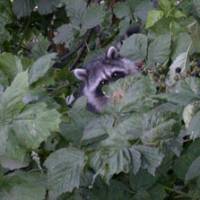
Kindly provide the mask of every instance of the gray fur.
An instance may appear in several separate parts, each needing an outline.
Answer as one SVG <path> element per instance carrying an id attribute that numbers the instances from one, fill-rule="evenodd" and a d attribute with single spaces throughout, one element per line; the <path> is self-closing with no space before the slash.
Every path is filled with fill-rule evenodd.
<path id="1" fill-rule="evenodd" d="M 135 62 L 128 59 L 120 56 L 116 48 L 112 46 L 108 50 L 104 56 L 101 56 L 93 60 L 86 65 L 85 68 L 80 69 L 76 69 L 73 71 L 76 78 L 82 81 L 83 81 L 82 94 L 86 96 L 87 97 L 88 105 L 89 110 L 90 110 L 94 112 L 101 112 L 105 104 L 109 101 L 109 97 L 105 96 L 102 91 L 101 89 L 104 83 L 106 84 L 111 82 L 128 75 L 132 75 L 137 73 L 139 72 L 139 68 Z"/>

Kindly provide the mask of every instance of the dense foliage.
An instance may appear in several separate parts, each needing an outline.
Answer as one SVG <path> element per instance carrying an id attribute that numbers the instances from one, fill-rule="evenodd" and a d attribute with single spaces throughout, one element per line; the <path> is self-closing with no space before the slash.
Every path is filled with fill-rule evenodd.
<path id="1" fill-rule="evenodd" d="M 88 200 L 114 199 L 119 200 L 129 199 L 133 200 L 200 199 L 200 78 L 200 0 L 161 0 L 157 1 L 143 0 L 86 0 L 0 0 L 0 7 L 0 165 L 0 200 L 51 200 L 55 199 Z M 71 109 L 66 106 L 66 97 L 76 90 L 79 84 L 74 77 L 71 70 L 84 64 L 107 49 L 111 45 L 117 43 L 131 26 L 140 27 L 141 32 L 126 38 L 120 49 L 121 54 L 131 59 L 143 59 L 145 64 L 144 71 L 139 75 L 118 80 L 104 88 L 113 100 L 101 114 L 95 114 L 85 110 L 86 100 L 83 96 L 77 100 Z"/>

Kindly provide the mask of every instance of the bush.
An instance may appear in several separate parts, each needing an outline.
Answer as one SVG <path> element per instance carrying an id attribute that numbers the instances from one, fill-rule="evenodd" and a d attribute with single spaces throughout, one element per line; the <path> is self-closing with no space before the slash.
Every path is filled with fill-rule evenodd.
<path id="1" fill-rule="evenodd" d="M 128 0 L 124 1 L 116 0 L 89 1 L 79 0 L 16 0 L 12 1 L 2 0 L 0 4 L 0 143 L 0 199 L 38 200 L 49 199 L 83 199 L 122 199 L 200 199 L 199 189 L 200 185 L 200 146 L 199 142 L 200 132 L 200 59 L 200 2 L 196 0 L 162 0 L 156 1 L 142 0 Z M 118 80 L 107 87 L 107 93 L 111 96 L 117 91 L 124 91 L 120 100 L 108 105 L 102 114 L 95 114 L 86 110 L 86 100 L 83 96 L 77 100 L 72 108 L 67 108 L 65 98 L 75 91 L 79 84 L 71 73 L 72 68 L 80 67 L 118 41 L 124 36 L 129 27 L 139 27 L 140 32 L 125 38 L 119 51 L 122 55 L 133 60 L 138 59 L 144 60 L 144 72 L 139 75 Z"/>

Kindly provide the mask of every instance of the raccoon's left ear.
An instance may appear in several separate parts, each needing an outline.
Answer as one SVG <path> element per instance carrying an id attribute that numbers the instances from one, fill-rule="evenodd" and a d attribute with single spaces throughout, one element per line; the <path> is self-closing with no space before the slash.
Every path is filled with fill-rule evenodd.
<path id="1" fill-rule="evenodd" d="M 108 49 L 106 54 L 106 58 L 111 59 L 117 58 L 119 54 L 117 48 L 113 46 L 110 46 L 112 47 L 108 47 L 110 48 Z"/>
<path id="2" fill-rule="evenodd" d="M 78 69 L 74 69 L 73 72 L 75 76 L 78 80 L 85 81 L 87 78 L 87 70 L 86 69 L 76 68 Z"/>

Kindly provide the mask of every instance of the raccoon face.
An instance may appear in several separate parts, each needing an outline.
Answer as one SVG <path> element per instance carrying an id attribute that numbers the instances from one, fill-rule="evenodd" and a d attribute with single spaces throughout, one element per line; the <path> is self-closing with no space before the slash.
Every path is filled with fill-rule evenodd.
<path id="1" fill-rule="evenodd" d="M 117 80 L 126 76 L 135 74 L 139 72 L 141 67 L 141 63 L 132 61 L 126 58 L 120 56 L 116 48 L 112 46 L 107 51 L 105 55 L 98 58 L 88 63 L 84 69 L 77 69 L 73 70 L 73 72 L 77 79 L 81 80 L 83 83 L 82 94 L 86 96 L 87 98 L 88 103 L 87 105 L 89 110 L 93 112 L 101 112 L 105 104 L 109 101 L 109 97 L 103 94 L 102 88 L 104 85 Z"/>

